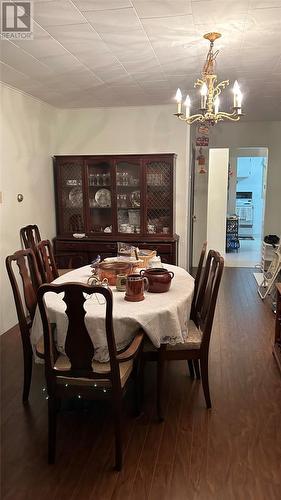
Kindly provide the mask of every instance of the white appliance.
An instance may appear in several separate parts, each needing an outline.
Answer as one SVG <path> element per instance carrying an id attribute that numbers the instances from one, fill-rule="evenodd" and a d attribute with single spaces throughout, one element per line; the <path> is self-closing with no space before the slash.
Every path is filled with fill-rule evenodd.
<path id="1" fill-rule="evenodd" d="M 253 222 L 254 210 L 252 196 L 252 192 L 243 192 L 239 191 L 241 192 L 236 192 L 236 213 L 239 218 L 239 222 L 238 237 L 243 238 L 253 238 Z"/>

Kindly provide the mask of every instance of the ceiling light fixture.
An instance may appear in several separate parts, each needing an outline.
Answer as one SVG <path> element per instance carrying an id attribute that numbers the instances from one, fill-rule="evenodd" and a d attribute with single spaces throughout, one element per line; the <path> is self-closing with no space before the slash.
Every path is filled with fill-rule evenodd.
<path id="1" fill-rule="evenodd" d="M 176 93 L 177 109 L 175 116 L 189 124 L 197 122 L 207 123 L 213 125 L 220 121 L 227 119 L 233 121 L 238 121 L 242 115 L 242 94 L 236 79 L 233 88 L 234 97 L 233 98 L 233 113 L 219 111 L 220 103 L 219 95 L 229 84 L 229 80 L 225 80 L 217 84 L 217 76 L 215 73 L 215 61 L 219 51 L 213 51 L 214 41 L 222 36 L 220 33 L 213 32 L 204 35 L 205 39 L 209 40 L 210 46 L 202 72 L 202 77 L 195 82 L 194 87 L 200 87 L 200 92 L 201 96 L 200 103 L 200 113 L 192 115 L 190 115 L 191 101 L 188 94 L 183 104 L 185 107 L 185 113 L 182 112 L 182 94 L 179 88 Z"/>

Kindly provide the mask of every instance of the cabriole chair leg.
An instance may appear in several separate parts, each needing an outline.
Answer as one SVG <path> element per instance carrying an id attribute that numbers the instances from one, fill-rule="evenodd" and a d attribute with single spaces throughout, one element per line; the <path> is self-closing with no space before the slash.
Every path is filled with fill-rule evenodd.
<path id="1" fill-rule="evenodd" d="M 195 377 L 194 370 L 193 362 L 190 358 L 190 360 L 188 360 L 188 366 L 191 380 L 192 378 L 192 381 Z"/>
<path id="2" fill-rule="evenodd" d="M 196 376 L 196 377 L 199 381 L 201 377 L 200 370 L 199 361 L 198 359 L 194 359 L 193 362 L 195 370 Z"/>
<path id="3" fill-rule="evenodd" d="M 121 471 L 122 467 L 122 461 L 123 463 L 122 456 L 122 448 L 121 427 L 121 409 L 117 410 L 115 409 L 114 421 L 115 433 L 115 468 L 117 471 Z"/>
<path id="4" fill-rule="evenodd" d="M 49 397 L 48 402 L 48 463 L 50 464 L 54 464 L 55 460 L 56 446 L 56 434 L 57 412 L 57 404 L 55 400 L 55 399 Z"/>
<path id="5" fill-rule="evenodd" d="M 211 402 L 209 387 L 208 367 L 208 358 L 202 358 L 204 359 L 200 359 L 201 372 L 202 382 L 203 389 L 207 408 L 209 409 L 212 407 Z"/>
<path id="6" fill-rule="evenodd" d="M 24 377 L 23 394 L 22 399 L 24 404 L 28 401 L 31 383 L 32 373 L 32 371 L 33 355 L 31 346 L 26 347 L 28 348 L 24 348 Z"/>

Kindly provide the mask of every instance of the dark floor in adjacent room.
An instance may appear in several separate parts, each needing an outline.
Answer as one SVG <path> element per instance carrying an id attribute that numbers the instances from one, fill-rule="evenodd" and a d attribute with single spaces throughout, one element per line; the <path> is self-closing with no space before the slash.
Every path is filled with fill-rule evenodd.
<path id="1" fill-rule="evenodd" d="M 124 466 L 120 473 L 114 472 L 113 433 L 109 407 L 103 403 L 97 408 L 80 411 L 67 410 L 59 416 L 56 465 L 47 465 L 47 402 L 42 391 L 44 384 L 43 366 L 35 365 L 29 405 L 24 407 L 21 401 L 22 351 L 17 329 L 1 337 L 2 379 L 2 496 L 2 500 L 91 500 L 146 500 L 210 500 L 276 500 L 281 498 L 281 375 L 272 354 L 275 318 L 268 304 L 262 302 L 258 295 L 252 269 L 227 268 L 224 272 L 212 335 L 210 359 L 210 384 L 213 407 L 212 411 L 206 411 L 200 382 L 190 380 L 185 362 L 172 362 L 166 369 L 165 423 L 157 423 L 155 404 L 155 366 L 147 365 L 144 414 L 136 420 L 131 414 L 132 406 L 128 393 L 124 415 Z"/>

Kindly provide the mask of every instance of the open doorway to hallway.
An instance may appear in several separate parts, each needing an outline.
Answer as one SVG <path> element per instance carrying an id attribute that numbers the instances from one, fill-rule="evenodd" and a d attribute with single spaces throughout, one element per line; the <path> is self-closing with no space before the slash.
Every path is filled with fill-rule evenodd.
<path id="1" fill-rule="evenodd" d="M 206 153 L 206 167 L 204 171 L 196 161 L 198 153 L 194 147 L 193 161 L 191 168 L 192 172 L 190 213 L 190 267 L 197 267 L 203 242 L 208 239 L 208 244 L 219 250 L 225 258 L 225 266 L 230 267 L 254 267 L 261 264 L 264 233 L 264 217 L 266 201 L 265 197 L 267 181 L 268 148 L 264 147 L 246 148 L 211 148 Z M 237 219 L 237 236 L 238 248 L 227 249 L 227 220 L 229 216 Z M 219 156 L 223 150 L 229 152 L 224 156 L 223 165 L 219 168 Z M 214 152 L 212 159 L 210 157 L 211 152 Z"/>
<path id="2" fill-rule="evenodd" d="M 227 215 L 227 220 L 232 219 L 234 224 L 236 218 L 238 243 L 232 245 L 227 245 L 225 259 L 226 266 L 231 267 L 253 267 L 261 264 L 262 254 L 262 249 L 265 200 L 267 168 L 268 151 L 267 148 L 238 148 L 230 152 L 228 192 Z"/>

